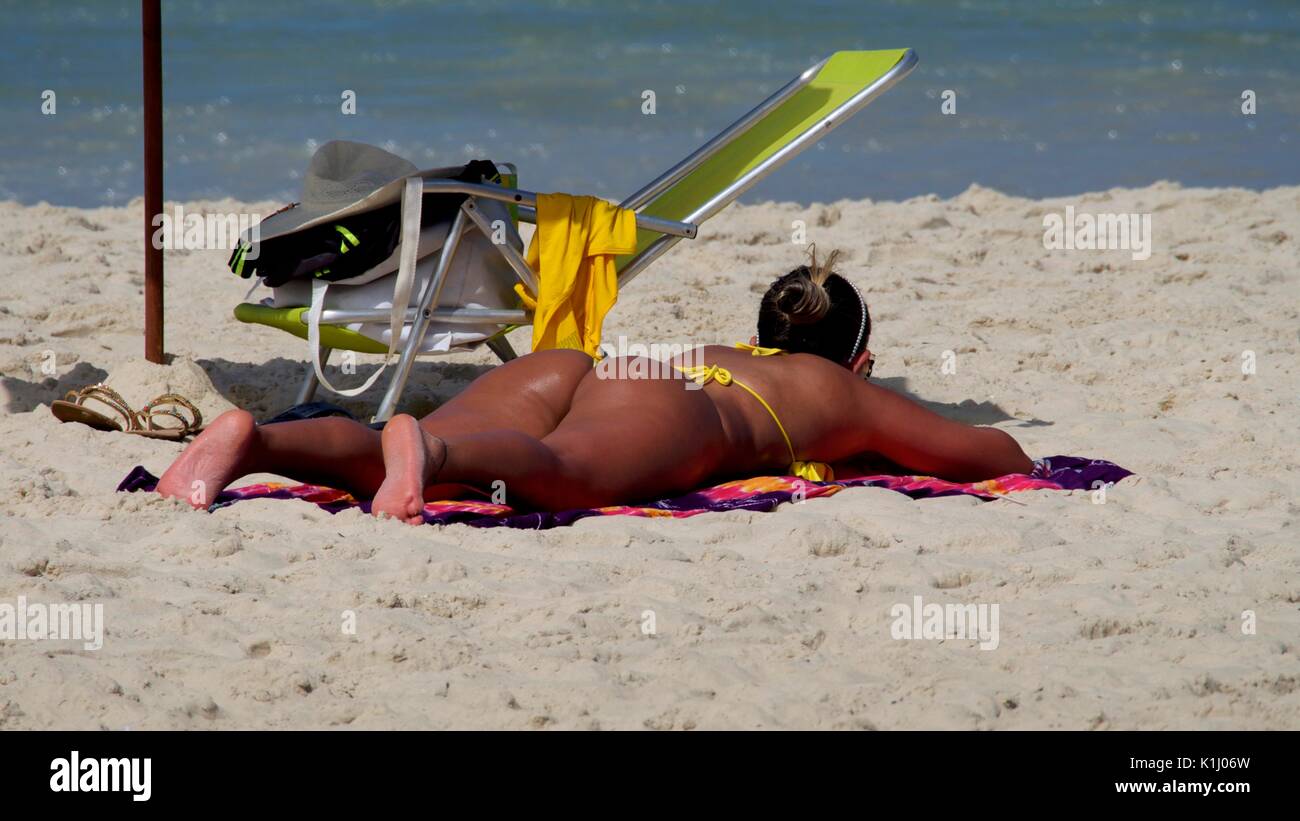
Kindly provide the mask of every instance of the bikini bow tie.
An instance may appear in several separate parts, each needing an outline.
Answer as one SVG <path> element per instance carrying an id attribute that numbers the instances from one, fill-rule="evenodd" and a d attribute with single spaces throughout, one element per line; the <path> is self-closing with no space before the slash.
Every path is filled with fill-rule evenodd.
<path id="1" fill-rule="evenodd" d="M 701 386 L 707 384 L 712 380 L 723 386 L 727 386 L 733 383 L 732 373 L 727 369 L 717 364 L 685 367 L 677 368 L 681 373 Z"/>

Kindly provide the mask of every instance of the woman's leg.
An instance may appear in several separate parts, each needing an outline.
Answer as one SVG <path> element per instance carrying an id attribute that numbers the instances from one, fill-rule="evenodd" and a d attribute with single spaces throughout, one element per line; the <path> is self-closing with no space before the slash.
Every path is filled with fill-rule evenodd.
<path id="1" fill-rule="evenodd" d="M 385 478 L 380 433 L 343 416 L 285 422 L 258 426 L 249 412 L 235 409 L 219 416 L 164 473 L 156 490 L 164 496 L 184 499 L 197 508 L 206 508 L 226 486 L 240 477 L 255 473 L 272 473 L 298 481 L 341 489 L 365 499 L 376 493 Z"/>
<path id="2" fill-rule="evenodd" d="M 247 411 L 231 411 L 219 417 L 201 434 L 163 475 L 157 491 L 165 496 L 182 498 L 204 509 L 231 482 L 250 473 L 271 473 L 302 482 L 343 489 L 360 498 L 372 498 L 385 479 L 380 434 L 363 424 L 338 416 L 257 426 Z M 582 352 L 555 350 L 526 355 L 485 373 L 420 423 L 434 435 L 462 435 L 490 429 L 511 428 L 541 437 L 552 431 L 568 410 L 576 386 L 592 369 L 591 358 Z"/>
<path id="3" fill-rule="evenodd" d="M 387 479 L 374 499 L 372 511 L 415 523 L 431 482 L 462 482 L 487 488 L 502 481 L 509 504 L 552 510 L 635 502 L 690 489 L 716 474 L 727 455 L 727 446 L 717 410 L 705 392 L 686 390 L 681 380 L 600 380 L 593 374 L 577 389 L 569 413 L 551 433 L 539 438 L 517 430 L 485 431 L 442 437 L 420 428 L 411 417 L 393 417 L 382 436 Z"/>

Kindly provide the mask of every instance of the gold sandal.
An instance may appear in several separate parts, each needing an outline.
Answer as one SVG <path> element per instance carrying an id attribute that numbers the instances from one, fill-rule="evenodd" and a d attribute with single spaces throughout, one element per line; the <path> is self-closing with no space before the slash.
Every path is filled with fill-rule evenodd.
<path id="1" fill-rule="evenodd" d="M 145 406 L 136 414 L 137 426 L 126 432 L 151 438 L 179 441 L 190 435 L 203 431 L 203 416 L 196 406 L 180 395 L 169 393 L 157 397 Z M 158 425 L 154 418 L 161 415 L 173 418 L 180 423 L 179 427 Z M 188 419 L 177 408 L 188 410 L 192 419 Z M 159 409 L 159 405 L 166 405 L 171 407 Z"/>
<path id="2" fill-rule="evenodd" d="M 139 412 L 132 410 L 127 402 L 116 391 L 101 382 L 75 391 L 69 391 L 65 399 L 51 402 L 51 412 L 62 422 L 79 422 L 97 430 L 122 432 L 149 438 L 178 441 L 203 430 L 202 414 L 195 405 L 180 395 L 170 393 L 161 395 L 150 402 Z M 117 413 L 125 424 L 99 411 L 86 407 L 85 402 L 92 399 L 107 406 Z M 171 417 L 179 422 L 179 426 L 157 424 L 157 416 Z M 191 414 L 189 419 L 177 409 L 183 409 Z"/>
<path id="3" fill-rule="evenodd" d="M 134 412 L 118 393 L 101 382 L 75 391 L 69 391 L 64 399 L 51 402 L 51 410 L 54 416 L 62 422 L 78 422 L 103 431 L 124 431 L 122 423 L 107 415 L 85 406 L 85 402 L 93 399 L 107 406 L 121 416 L 127 430 L 134 428 L 137 424 Z"/>

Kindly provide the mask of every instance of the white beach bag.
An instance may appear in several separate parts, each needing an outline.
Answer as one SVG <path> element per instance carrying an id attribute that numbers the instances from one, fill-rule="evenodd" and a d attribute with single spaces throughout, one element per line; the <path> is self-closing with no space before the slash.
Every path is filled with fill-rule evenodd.
<path id="1" fill-rule="evenodd" d="M 317 279 L 294 279 L 272 290 L 273 307 L 308 307 L 308 352 L 321 385 L 342 396 L 356 396 L 371 387 L 386 368 L 394 354 L 406 343 L 411 327 L 405 321 L 405 310 L 393 310 L 394 306 L 416 307 L 423 287 L 432 276 L 452 221 L 443 221 L 420 230 L 421 180 L 409 180 L 403 197 L 402 238 L 393 254 L 381 264 L 351 279 L 328 282 Z M 439 296 L 439 307 L 518 308 L 519 298 L 512 288 L 517 276 L 489 238 L 473 227 L 463 235 Z M 362 310 L 389 309 L 389 322 L 352 323 L 345 327 L 389 347 L 384 363 L 359 387 L 341 389 L 331 384 L 321 370 L 319 321 L 323 310 Z M 472 348 L 501 330 L 498 325 L 441 324 L 432 322 L 420 346 L 420 353 L 442 353 Z M 476 204 L 490 224 L 506 226 L 506 240 L 521 252 L 523 244 L 503 203 L 481 199 Z M 418 243 L 407 241 L 418 232 Z"/>

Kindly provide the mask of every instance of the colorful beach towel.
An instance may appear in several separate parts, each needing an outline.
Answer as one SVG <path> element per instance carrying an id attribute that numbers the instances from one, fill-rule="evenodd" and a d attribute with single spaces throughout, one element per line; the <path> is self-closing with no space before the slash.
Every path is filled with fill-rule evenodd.
<path id="1" fill-rule="evenodd" d="M 506 505 L 470 500 L 432 502 L 425 505 L 423 516 L 425 524 L 461 523 L 476 527 L 502 527 L 542 529 L 568 525 L 591 516 L 627 515 L 646 517 L 685 518 L 709 512 L 734 510 L 771 511 L 782 503 L 830 496 L 852 487 L 877 487 L 890 489 L 916 499 L 960 495 L 989 500 L 1026 490 L 1093 490 L 1132 475 L 1130 471 L 1106 461 L 1065 456 L 1037 460 L 1031 474 L 1014 474 L 975 483 L 956 483 L 925 476 L 876 475 L 831 482 L 811 482 L 790 476 L 763 476 L 729 482 L 643 506 L 617 506 L 556 512 L 519 512 Z M 331 488 L 307 484 L 265 483 L 224 490 L 208 510 L 215 510 L 249 498 L 296 499 L 310 502 L 333 514 L 354 507 L 369 513 L 370 502 Z M 159 480 L 139 465 L 119 484 L 118 492 L 153 491 Z"/>

